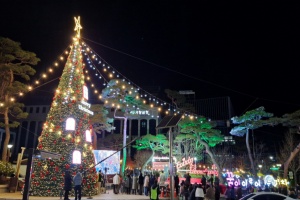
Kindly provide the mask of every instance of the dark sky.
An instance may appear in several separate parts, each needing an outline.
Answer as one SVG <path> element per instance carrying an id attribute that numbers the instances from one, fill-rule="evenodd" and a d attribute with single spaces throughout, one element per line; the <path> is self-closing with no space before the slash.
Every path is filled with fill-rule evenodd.
<path id="1" fill-rule="evenodd" d="M 21 43 L 23 49 L 35 52 L 41 60 L 37 68 L 42 71 L 52 64 L 56 59 L 72 41 L 71 39 L 74 34 L 74 16 L 81 15 L 82 36 L 93 49 L 112 66 L 138 86 L 147 88 L 151 86 L 160 87 L 162 91 L 166 88 L 177 90 L 195 90 L 197 99 L 229 96 L 238 115 L 248 110 L 263 106 L 269 111 L 278 116 L 300 109 L 299 94 L 300 80 L 298 76 L 300 36 L 300 7 L 297 1 L 181 1 L 126 0 L 120 1 L 109 0 L 105 1 L 101 0 L 70 0 L 66 1 L 60 0 L 36 0 L 32 1 L 2 0 L 0 4 L 0 35 Z"/>

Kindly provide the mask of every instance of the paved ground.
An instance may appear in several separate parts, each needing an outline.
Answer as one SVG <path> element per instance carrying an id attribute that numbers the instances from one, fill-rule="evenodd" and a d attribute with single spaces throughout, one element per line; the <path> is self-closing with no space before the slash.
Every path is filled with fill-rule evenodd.
<path id="1" fill-rule="evenodd" d="M 129 194 L 131 195 L 123 194 L 115 194 L 111 191 L 113 190 L 107 190 L 107 193 L 105 194 L 100 194 L 92 197 L 93 200 L 112 200 L 110 199 L 119 200 L 149 200 L 149 196 L 139 195 L 135 195 Z M 23 196 L 20 192 L 19 190 L 18 192 L 14 193 L 0 193 L 0 200 L 22 200 Z M 45 197 L 29 196 L 29 200 L 60 200 L 60 197 Z M 85 200 L 90 199 L 87 197 L 82 197 L 81 200 Z M 169 200 L 170 198 L 166 197 L 168 198 L 159 198 L 162 200 Z M 69 198 L 72 200 L 74 200 L 74 197 L 70 196 Z M 178 199 L 176 198 L 175 198 L 176 200 Z"/>

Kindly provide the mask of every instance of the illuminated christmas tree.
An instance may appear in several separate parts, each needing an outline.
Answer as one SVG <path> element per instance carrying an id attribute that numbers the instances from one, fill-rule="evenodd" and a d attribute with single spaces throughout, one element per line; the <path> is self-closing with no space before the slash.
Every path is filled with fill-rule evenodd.
<path id="1" fill-rule="evenodd" d="M 30 186 L 34 196 L 59 196 L 64 184 L 64 175 L 66 170 L 69 170 L 73 176 L 79 171 L 83 172 L 82 196 L 91 196 L 97 194 L 97 173 L 94 166 L 95 163 L 94 158 L 91 133 L 91 126 L 89 122 L 89 115 L 93 115 L 88 102 L 88 89 L 85 85 L 83 72 L 84 66 L 82 59 L 80 40 L 80 29 L 82 28 L 80 24 L 80 17 L 75 18 L 76 25 L 75 30 L 77 33 L 71 46 L 70 53 L 68 57 L 56 92 L 39 140 L 37 149 L 50 152 L 61 154 L 59 159 L 53 159 L 40 160 L 36 158 L 33 161 L 33 170 L 31 176 L 31 184 Z"/>

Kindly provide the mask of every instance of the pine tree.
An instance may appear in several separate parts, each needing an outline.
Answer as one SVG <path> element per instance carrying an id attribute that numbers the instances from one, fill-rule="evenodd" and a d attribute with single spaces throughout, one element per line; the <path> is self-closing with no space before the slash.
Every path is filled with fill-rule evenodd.
<path id="1" fill-rule="evenodd" d="M 39 140 L 37 149 L 61 154 L 60 158 L 55 160 L 53 159 L 40 160 L 36 158 L 33 161 L 33 171 L 31 177 L 31 187 L 34 196 L 59 196 L 63 188 L 65 171 L 69 170 L 73 176 L 79 171 L 83 172 L 82 196 L 89 196 L 97 194 L 97 173 L 94 166 L 94 158 L 92 142 L 89 136 L 91 126 L 89 122 L 89 115 L 93 113 L 89 109 L 91 104 L 87 103 L 88 93 L 84 83 L 83 66 L 80 41 L 80 31 L 81 27 L 79 23 L 79 19 L 75 18 L 77 34 L 71 47 L 70 53 L 67 59 L 58 87 L 54 96 L 53 101 L 41 134 Z M 75 157 L 74 150 L 80 155 L 78 159 L 80 160 L 79 164 L 72 164 Z"/>
<path id="2" fill-rule="evenodd" d="M 23 50 L 20 43 L 14 41 L 8 38 L 0 37 L 0 103 L 0 115 L 4 120 L 0 122 L 0 127 L 5 127 L 5 139 L 3 144 L 3 148 L 1 160 L 6 162 L 7 156 L 7 146 L 10 140 L 10 128 L 15 128 L 19 126 L 17 119 L 23 119 L 27 117 L 28 113 L 22 111 L 24 105 L 16 100 L 16 96 L 21 96 L 26 92 L 28 92 L 28 86 L 24 83 L 19 81 L 23 80 L 30 81 L 30 76 L 34 75 L 36 71 L 32 67 L 32 65 L 36 65 L 41 59 L 37 58 L 35 53 Z"/>
<path id="3" fill-rule="evenodd" d="M 268 120 L 267 119 L 274 116 L 272 115 L 274 114 L 266 112 L 264 107 L 260 107 L 253 110 L 247 111 L 244 115 L 240 116 L 236 116 L 231 118 L 233 124 L 239 124 L 231 129 L 230 134 L 232 135 L 241 136 L 239 137 L 246 135 L 246 145 L 248 153 L 248 155 L 251 165 L 251 170 L 253 175 L 255 176 L 256 174 L 256 170 L 254 164 L 253 157 L 249 143 L 249 129 L 252 130 L 257 129 L 264 126 L 265 125 L 269 125 L 273 123 L 272 121 Z"/>

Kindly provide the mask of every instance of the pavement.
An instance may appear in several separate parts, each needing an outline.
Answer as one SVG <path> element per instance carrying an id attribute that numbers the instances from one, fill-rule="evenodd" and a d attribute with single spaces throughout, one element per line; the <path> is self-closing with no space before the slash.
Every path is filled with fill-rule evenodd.
<path id="1" fill-rule="evenodd" d="M 142 195 L 126 194 L 114 194 L 112 190 L 107 190 L 106 193 L 100 194 L 90 197 L 82 197 L 81 200 L 93 199 L 94 200 L 112 200 L 110 199 L 119 200 L 148 200 L 150 199 L 149 196 Z M 0 193 L 0 200 L 22 200 L 23 198 L 23 196 L 20 191 L 18 191 L 14 193 Z M 60 200 L 60 197 L 45 197 L 33 196 L 29 196 L 28 200 Z M 161 197 L 158 199 L 163 200 L 170 200 L 170 197 L 166 197 L 162 198 Z M 69 196 L 70 200 L 74 200 L 74 198 L 73 196 Z M 179 198 L 174 198 L 174 200 L 176 200 Z"/>

